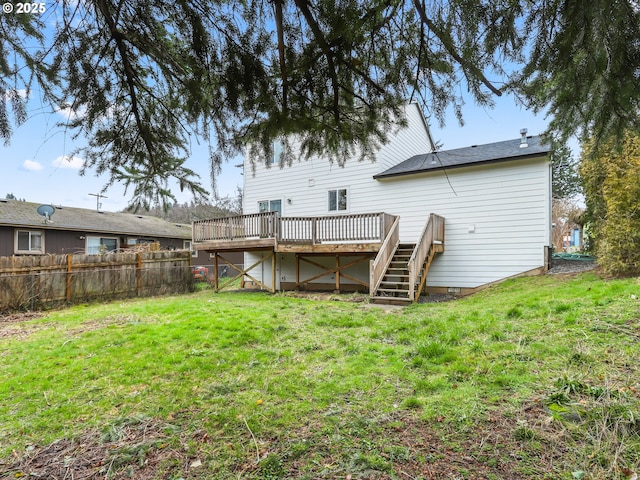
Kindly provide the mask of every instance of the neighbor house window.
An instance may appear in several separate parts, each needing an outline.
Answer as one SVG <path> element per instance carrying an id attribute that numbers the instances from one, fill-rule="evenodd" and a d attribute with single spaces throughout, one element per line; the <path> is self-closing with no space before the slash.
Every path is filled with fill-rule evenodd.
<path id="1" fill-rule="evenodd" d="M 347 188 L 343 189 L 328 190 L 328 201 L 329 211 L 347 211 Z"/>
<path id="2" fill-rule="evenodd" d="M 118 249 L 118 239 L 113 237 L 104 237 L 86 236 L 86 254 L 100 254 L 113 252 Z"/>
<path id="3" fill-rule="evenodd" d="M 44 234 L 42 231 L 26 230 L 16 230 L 15 239 L 15 247 L 14 249 L 16 254 L 44 254 Z"/>
<path id="4" fill-rule="evenodd" d="M 190 240 L 184 240 L 183 244 L 183 248 L 186 250 L 190 250 L 191 252 L 192 257 L 194 257 L 194 258 L 198 256 L 198 252 L 192 248 L 192 241 Z"/>

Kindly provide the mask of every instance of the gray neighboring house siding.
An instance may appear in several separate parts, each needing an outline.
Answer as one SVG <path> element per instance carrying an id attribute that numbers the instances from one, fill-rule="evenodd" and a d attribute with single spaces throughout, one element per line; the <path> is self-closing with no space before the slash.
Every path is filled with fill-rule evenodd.
<path id="1" fill-rule="evenodd" d="M 159 242 L 161 249 L 183 249 L 191 239 L 191 225 L 176 224 L 154 217 L 126 213 L 98 212 L 94 210 L 69 207 L 57 207 L 49 222 L 45 222 L 44 218 L 37 213 L 38 203 L 0 199 L 0 256 L 49 254 L 88 253 L 88 239 L 102 238 L 116 239 L 118 248 L 124 248 L 135 239 L 139 241 Z M 41 233 L 41 238 L 44 248 L 39 250 L 35 248 L 29 252 L 17 250 L 17 231 Z M 196 264 L 200 259 L 196 258 L 192 261 Z"/>

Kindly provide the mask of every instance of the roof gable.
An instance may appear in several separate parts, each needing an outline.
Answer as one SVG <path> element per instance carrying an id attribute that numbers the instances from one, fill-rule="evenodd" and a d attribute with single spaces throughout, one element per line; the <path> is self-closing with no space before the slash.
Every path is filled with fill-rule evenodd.
<path id="1" fill-rule="evenodd" d="M 36 209 L 41 204 L 14 200 L 0 200 L 0 225 L 5 225 L 21 227 L 30 227 L 42 229 L 68 230 L 168 238 L 191 238 L 191 225 L 172 223 L 156 217 L 116 212 L 99 212 L 95 210 L 70 207 L 57 206 L 50 223 L 45 223 L 43 217 L 38 214 Z"/>
<path id="2" fill-rule="evenodd" d="M 545 156 L 549 154 L 551 148 L 538 136 L 528 136 L 527 141 L 527 147 L 521 147 L 521 139 L 510 140 L 488 144 L 461 148 L 446 151 L 442 151 L 416 155 L 374 176 L 377 179 L 421 173 L 430 171 L 477 165 L 504 161 Z"/>

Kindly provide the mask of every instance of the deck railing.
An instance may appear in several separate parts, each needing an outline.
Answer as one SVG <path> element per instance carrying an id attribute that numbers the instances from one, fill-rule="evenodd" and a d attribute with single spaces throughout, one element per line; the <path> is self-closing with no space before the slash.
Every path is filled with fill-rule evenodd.
<path id="1" fill-rule="evenodd" d="M 430 252 L 435 246 L 444 244 L 445 221 L 444 217 L 431 213 L 420 238 L 408 262 L 409 280 L 409 297 L 413 302 L 421 294 L 420 290 L 416 291 L 416 286 L 420 273 Z"/>
<path id="2" fill-rule="evenodd" d="M 373 213 L 375 214 L 362 214 L 314 217 L 284 217 L 280 219 L 280 228 L 278 241 L 285 243 L 309 243 L 313 244 L 339 242 L 359 241 L 364 242 L 376 242 L 381 241 L 384 230 L 383 214 Z"/>
<path id="3" fill-rule="evenodd" d="M 277 212 L 266 212 L 256 214 L 242 215 L 206 220 L 195 221 L 192 226 L 192 238 L 194 242 L 198 242 L 220 240 L 228 240 L 258 238 L 273 238 L 277 236 L 278 220 Z"/>
<path id="4" fill-rule="evenodd" d="M 194 221 L 192 236 L 194 243 L 210 241 L 230 241 L 239 239 L 272 238 L 283 243 L 297 243 L 310 244 L 352 242 L 382 242 L 386 236 L 393 222 L 394 216 L 383 213 L 377 213 L 312 217 L 281 217 L 275 212 L 243 215 L 209 220 Z"/>

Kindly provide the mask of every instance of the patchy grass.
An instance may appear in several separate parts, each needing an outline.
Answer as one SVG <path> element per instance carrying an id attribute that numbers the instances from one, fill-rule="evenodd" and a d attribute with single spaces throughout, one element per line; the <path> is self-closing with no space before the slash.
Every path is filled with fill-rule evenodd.
<path id="1" fill-rule="evenodd" d="M 494 478 L 628 478 L 640 468 L 640 400 L 639 395 L 640 285 L 637 279 L 603 281 L 592 273 L 568 277 L 540 277 L 512 280 L 456 302 L 414 305 L 390 312 L 355 302 L 353 296 L 310 299 L 287 295 L 203 291 L 188 295 L 75 307 L 20 321 L 0 323 L 0 475 L 82 478 L 246 478 L 250 479 L 319 478 Z"/>

